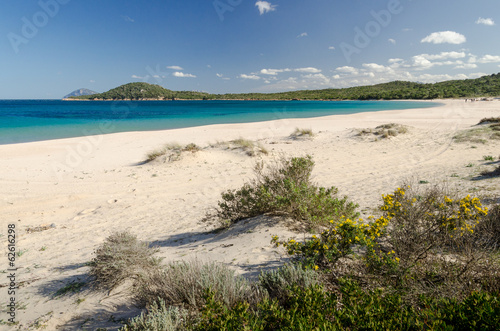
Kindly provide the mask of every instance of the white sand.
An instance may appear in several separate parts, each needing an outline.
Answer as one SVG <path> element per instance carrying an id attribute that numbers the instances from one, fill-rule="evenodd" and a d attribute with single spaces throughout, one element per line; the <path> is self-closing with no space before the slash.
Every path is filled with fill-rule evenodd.
<path id="1" fill-rule="evenodd" d="M 161 249 L 160 255 L 167 261 L 195 258 L 225 262 L 240 273 L 254 277 L 262 269 L 282 264 L 281 252 L 270 245 L 271 234 L 277 234 L 285 238 L 299 235 L 290 231 L 281 223 L 255 220 L 241 223 L 229 231 L 217 235 L 206 233 L 208 226 L 199 222 L 208 210 L 215 206 L 223 190 L 238 188 L 252 176 L 252 168 L 257 159 L 238 152 L 215 149 L 205 149 L 195 154 L 185 154 L 181 160 L 170 163 L 153 163 L 138 165 L 149 152 L 171 142 L 185 144 L 193 142 L 204 148 L 215 141 L 225 141 L 241 137 L 258 141 L 272 153 L 264 158 L 269 159 L 282 153 L 289 155 L 311 154 L 315 159 L 314 179 L 323 186 L 334 186 L 359 204 L 364 214 L 371 213 L 380 202 L 380 194 L 392 192 L 403 179 L 410 177 L 432 183 L 448 182 L 465 192 L 496 199 L 500 190 L 498 178 L 473 181 L 480 171 L 495 168 L 482 159 L 484 155 L 499 156 L 500 139 L 484 143 L 455 143 L 452 138 L 458 131 L 472 128 L 482 117 L 500 117 L 500 101 L 467 103 L 447 100 L 441 107 L 425 109 L 388 111 L 307 119 L 279 119 L 270 122 L 216 125 L 195 128 L 150 132 L 136 132 L 0 146 L 0 238 L 3 250 L 0 272 L 7 271 L 7 224 L 16 224 L 17 250 L 24 253 L 17 258 L 16 282 L 23 282 L 15 297 L 19 303 L 16 318 L 20 323 L 19 329 L 32 329 L 37 322 L 47 326 L 46 330 L 75 330 L 119 325 L 109 321 L 137 314 L 139 310 L 130 306 L 126 293 L 101 293 L 88 290 L 55 298 L 54 293 L 71 281 L 88 281 L 86 262 L 91 261 L 93 251 L 107 236 L 116 231 L 129 230 L 143 240 L 155 242 Z M 355 136 L 353 128 L 370 128 L 390 122 L 411 126 L 408 133 L 375 142 Z M 312 129 L 317 135 L 313 139 L 289 139 L 289 135 L 296 127 Z M 0 295 L 2 310 L 8 301 L 6 276 L 0 279 Z M 55 228 L 29 233 L 26 229 L 55 223 Z M 2 311 L 0 319 L 7 320 L 8 316 Z M 0 329 L 9 329 L 5 324 Z"/>

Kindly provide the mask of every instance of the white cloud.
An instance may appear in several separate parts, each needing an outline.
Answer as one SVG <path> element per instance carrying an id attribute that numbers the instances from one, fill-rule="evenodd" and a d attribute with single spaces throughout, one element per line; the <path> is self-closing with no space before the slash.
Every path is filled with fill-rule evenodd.
<path id="1" fill-rule="evenodd" d="M 391 38 L 387 40 L 389 41 L 389 42 L 394 45 L 396 44 L 396 40 L 395 40 Z"/>
<path id="2" fill-rule="evenodd" d="M 308 35 L 308 33 L 306 32 L 304 32 L 300 34 L 296 37 L 298 38 L 307 37 Z"/>
<path id="3" fill-rule="evenodd" d="M 191 74 L 187 74 L 182 72 L 175 72 L 172 74 L 174 77 L 185 78 L 196 78 L 196 76 Z"/>
<path id="4" fill-rule="evenodd" d="M 304 75 L 302 78 L 306 79 L 311 80 L 319 81 L 320 83 L 325 84 L 329 83 L 330 81 L 327 77 L 320 73 L 318 74 L 312 74 Z"/>
<path id="5" fill-rule="evenodd" d="M 454 51 L 450 52 L 442 52 L 439 54 L 423 54 L 419 55 L 429 60 L 437 60 L 454 59 L 458 59 L 463 58 L 467 55 L 463 52 L 457 52 Z"/>
<path id="6" fill-rule="evenodd" d="M 477 60 L 480 63 L 493 63 L 500 62 L 500 56 L 488 55 L 486 55 Z"/>
<path id="7" fill-rule="evenodd" d="M 122 15 L 122 17 L 121 15 L 122 19 L 128 22 L 134 23 L 136 21 L 128 16 L 126 16 Z"/>
<path id="8" fill-rule="evenodd" d="M 388 60 L 388 63 L 392 64 L 397 63 L 403 62 L 404 60 L 400 58 L 392 58 Z"/>
<path id="9" fill-rule="evenodd" d="M 300 68 L 294 69 L 295 72 L 308 73 L 320 73 L 321 71 L 322 70 L 312 67 L 307 67 L 305 68 Z"/>
<path id="10" fill-rule="evenodd" d="M 95 83 L 95 80 L 90 80 L 90 83 Z"/>
<path id="11" fill-rule="evenodd" d="M 344 67 L 339 67 L 335 69 L 335 70 L 339 72 L 344 73 L 355 75 L 357 75 L 358 74 L 358 70 L 356 68 L 349 66 L 342 66 Z"/>
<path id="12" fill-rule="evenodd" d="M 137 75 L 136 75 L 132 75 L 131 78 L 138 79 L 142 79 L 145 78 Z"/>
<path id="13" fill-rule="evenodd" d="M 222 79 L 223 80 L 230 80 L 230 78 L 226 77 L 225 78 L 223 74 L 216 73 L 216 75 L 217 77 Z"/>
<path id="14" fill-rule="evenodd" d="M 495 23 L 492 18 L 481 18 L 481 17 L 474 23 L 490 26 L 494 26 L 495 24 Z"/>
<path id="15" fill-rule="evenodd" d="M 262 78 L 256 75 L 251 75 L 241 74 L 239 77 L 243 79 L 245 79 L 258 80 Z"/>
<path id="16" fill-rule="evenodd" d="M 335 50 L 335 47 L 333 46 L 328 47 L 329 50 Z"/>
<path id="17" fill-rule="evenodd" d="M 276 76 L 278 73 L 287 72 L 291 71 L 292 70 L 287 68 L 285 69 L 262 69 L 260 72 L 260 74 Z"/>
<path id="18" fill-rule="evenodd" d="M 453 68 L 456 69 L 473 69 L 477 68 L 477 65 L 472 63 L 469 63 L 465 64 L 461 64 Z"/>
<path id="19" fill-rule="evenodd" d="M 367 64 L 362 64 L 363 67 L 369 70 L 376 72 L 387 72 L 392 71 L 392 69 L 383 65 L 381 65 L 374 63 L 365 63 Z"/>
<path id="20" fill-rule="evenodd" d="M 177 70 L 183 70 L 183 68 L 179 66 L 167 66 L 168 69 Z"/>
<path id="21" fill-rule="evenodd" d="M 271 12 L 276 10 L 277 5 L 273 5 L 270 3 L 266 1 L 257 1 L 255 4 L 258 8 L 260 15 L 262 15 L 266 13 Z"/>
<path id="22" fill-rule="evenodd" d="M 443 31 L 441 32 L 435 32 L 433 33 L 421 40 L 422 43 L 427 43 L 440 44 L 444 43 L 457 44 L 461 44 L 466 42 L 466 37 L 463 35 L 459 33 L 452 31 Z"/>

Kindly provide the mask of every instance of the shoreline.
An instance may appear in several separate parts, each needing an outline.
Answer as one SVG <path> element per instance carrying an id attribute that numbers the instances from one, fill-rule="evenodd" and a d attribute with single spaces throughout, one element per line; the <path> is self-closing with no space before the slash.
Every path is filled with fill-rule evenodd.
<path id="1" fill-rule="evenodd" d="M 347 115 L 373 112 L 362 109 L 352 113 L 342 114 L 317 115 L 311 114 L 310 117 L 296 117 L 305 113 L 287 114 L 286 105 L 283 112 L 273 110 L 275 119 L 268 119 L 266 115 L 257 115 L 257 118 L 249 122 L 239 122 L 238 119 L 230 119 L 229 123 L 197 123 L 186 119 L 192 126 L 185 126 L 179 125 L 179 119 L 173 118 L 171 123 L 164 123 L 165 128 L 159 128 L 153 124 L 153 128 L 148 128 L 146 123 L 155 119 L 135 119 L 137 128 L 128 128 L 126 122 L 110 118 L 106 119 L 96 120 L 95 124 L 88 124 L 81 123 L 73 125 L 75 129 L 71 135 L 67 133 L 70 127 L 63 125 L 62 126 L 56 125 L 52 134 L 46 132 L 50 126 L 42 126 L 38 136 L 33 137 L 30 132 L 24 132 L 24 142 L 19 134 L 13 133 L 10 139 L 8 133 L 2 142 L 0 142 L 0 146 L 5 145 L 15 145 L 25 143 L 47 141 L 76 138 L 81 138 L 94 135 L 136 132 L 143 132 L 166 131 L 202 127 L 213 125 L 236 124 L 245 124 L 269 122 L 275 120 L 304 120 L 334 116 Z M 425 100 L 392 100 L 379 102 L 392 102 L 433 103 L 434 105 L 424 107 L 434 108 L 442 105 L 442 102 Z M 349 109 L 345 108 L 340 110 L 343 112 L 356 111 L 356 108 Z M 329 102 L 327 101 L 309 100 L 303 102 Z M 365 101 L 346 100 L 344 102 L 363 102 Z M 266 101 L 263 102 L 285 102 L 281 100 Z M 166 118 L 158 118 L 157 121 L 166 121 Z M 387 110 L 375 110 L 374 112 L 382 112 Z M 367 101 L 375 104 L 379 101 Z M 117 101 L 118 102 L 131 102 L 125 100 Z M 215 118 L 207 118 L 208 122 L 214 119 Z M 229 102 L 236 100 L 220 100 Z M 415 110 L 419 108 L 403 108 Z M 80 135 L 72 134 L 79 131 Z M 30 126 L 22 129 L 29 130 Z M 333 107 L 332 112 L 337 111 Z M 15 128 L 7 129 L 8 130 L 15 130 Z M 169 128 L 168 126 L 174 126 Z"/>
<path id="2" fill-rule="evenodd" d="M 341 196 L 346 195 L 360 206 L 362 217 L 376 213 L 381 194 L 392 192 L 404 180 L 409 178 L 432 185 L 446 183 L 450 188 L 482 197 L 491 203 L 500 203 L 500 186 L 497 178 L 475 180 L 480 172 L 495 167 L 482 159 L 487 155 L 498 156 L 500 140 L 492 140 L 485 143 L 466 142 L 458 143 L 452 138 L 463 130 L 471 129 L 484 117 L 500 117 L 500 101 L 467 103 L 462 100 L 441 100 L 441 107 L 382 111 L 299 119 L 290 119 L 238 124 L 220 124 L 180 129 L 120 133 L 6 145 L 0 145 L 0 212 L 0 237 L 7 238 L 8 225 L 15 223 L 18 249 L 16 282 L 23 284 L 16 299 L 27 307 L 16 312 L 21 328 L 28 328 L 35 321 L 41 321 L 50 329 L 75 330 L 79 328 L 118 327 L 109 319 L 110 314 L 117 320 L 138 315 L 141 311 L 131 305 L 129 294 L 116 291 L 110 293 L 95 291 L 89 288 L 88 262 L 92 259 L 94 250 L 112 233 L 127 230 L 161 249 L 157 256 L 165 258 L 165 262 L 184 260 L 217 261 L 228 265 L 238 273 L 250 278 L 258 276 L 259 272 L 284 264 L 284 253 L 270 244 L 271 236 L 278 235 L 283 238 L 303 238 L 302 234 L 291 231 L 285 224 L 260 218 L 242 221 L 226 232 L 210 233 L 211 227 L 201 221 L 207 212 L 216 206 L 222 192 L 237 188 L 253 178 L 253 166 L 260 160 L 271 162 L 282 155 L 295 156 L 311 155 L 316 164 L 313 170 L 313 180 L 323 187 L 336 186 Z M 186 153 L 177 161 L 143 163 L 147 154 L 169 143 L 196 144 L 202 149 L 196 153 Z M 269 154 L 252 157 L 240 150 L 217 147 L 215 143 L 241 138 L 257 142 L 267 149 Z M 386 139 L 380 139 L 374 135 L 360 136 L 357 129 L 372 128 L 387 123 L 397 123 L 407 126 L 408 132 Z M 84 283 L 83 289 L 70 295 L 53 296 L 58 290 L 73 283 Z M 313 129 L 314 138 L 294 138 L 289 136 L 295 128 Z"/>

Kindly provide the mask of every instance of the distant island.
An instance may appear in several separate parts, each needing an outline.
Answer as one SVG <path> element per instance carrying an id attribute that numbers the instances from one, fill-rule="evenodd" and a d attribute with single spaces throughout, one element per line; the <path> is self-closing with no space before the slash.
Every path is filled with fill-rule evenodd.
<path id="1" fill-rule="evenodd" d="M 63 97 L 63 99 L 69 98 L 72 97 L 86 96 L 98 94 L 99 93 L 85 88 L 81 88 L 74 91 Z"/>
<path id="2" fill-rule="evenodd" d="M 454 80 L 429 84 L 401 81 L 395 81 L 381 84 L 337 89 L 304 90 L 276 93 L 251 93 L 229 94 L 215 94 L 193 91 L 173 91 L 157 85 L 141 82 L 125 84 L 103 93 L 75 96 L 68 96 L 63 100 L 383 100 L 399 100 L 410 99 L 423 100 L 434 99 L 491 97 L 500 96 L 500 73 L 481 77 L 476 79 Z"/>

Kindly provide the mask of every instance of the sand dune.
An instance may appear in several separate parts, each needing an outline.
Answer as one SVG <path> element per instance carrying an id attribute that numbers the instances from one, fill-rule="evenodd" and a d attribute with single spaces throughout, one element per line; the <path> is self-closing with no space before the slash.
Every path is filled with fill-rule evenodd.
<path id="1" fill-rule="evenodd" d="M 483 196 L 488 202 L 498 202 L 500 183 L 498 178 L 477 179 L 480 172 L 495 167 L 482 159 L 486 155 L 499 156 L 500 140 L 491 140 L 486 143 L 457 142 L 452 139 L 460 131 L 470 129 L 483 117 L 500 117 L 500 101 L 467 103 L 459 100 L 446 100 L 437 108 L 375 112 L 308 119 L 278 119 L 268 122 L 244 124 L 228 124 L 166 131 L 121 133 L 108 135 L 0 146 L 0 238 L 4 253 L 0 265 L 0 271 L 7 271 L 7 224 L 16 224 L 18 250 L 16 280 L 21 285 L 16 295 L 19 305 L 16 314 L 20 329 L 30 329 L 38 325 L 47 325 L 46 330 L 78 330 L 84 328 L 119 327 L 114 321 L 137 314 L 140 310 L 130 305 L 127 294 L 119 291 L 110 294 L 87 290 L 55 297 L 55 292 L 69 283 L 88 282 L 86 263 L 91 260 L 93 251 L 108 236 L 115 231 L 128 230 L 143 240 L 152 242 L 160 247 L 160 255 L 167 261 L 196 258 L 223 262 L 235 268 L 239 273 L 253 277 L 263 270 L 283 263 L 283 254 L 270 244 L 272 233 L 284 237 L 301 236 L 276 219 L 262 217 L 242 222 L 222 233 L 210 233 L 211 225 L 199 222 L 216 203 L 224 190 L 237 188 L 252 177 L 252 169 L 257 159 L 270 160 L 280 155 L 312 155 L 315 161 L 314 180 L 324 186 L 337 186 L 340 192 L 358 203 L 363 214 L 373 213 L 380 200 L 380 194 L 391 192 L 403 179 L 411 177 L 421 182 L 438 183 L 443 182 L 464 192 Z M 203 149 L 196 153 L 184 153 L 179 161 L 142 163 L 147 153 L 173 141 L 182 144 L 195 143 Z M 269 151 L 268 155 L 251 157 L 238 150 L 208 147 L 212 143 L 240 138 L 257 141 Z M 374 136 L 358 136 L 356 129 L 369 128 L 392 122 L 408 126 L 408 133 L 374 141 Z M 288 137 L 296 127 L 313 129 L 316 137 L 293 139 Z M 3 310 L 7 296 L 7 279 L 2 277 L 0 288 Z M 5 325 L 0 325 L 0 329 L 10 329 Z M 0 319 L 7 320 L 3 312 Z"/>

